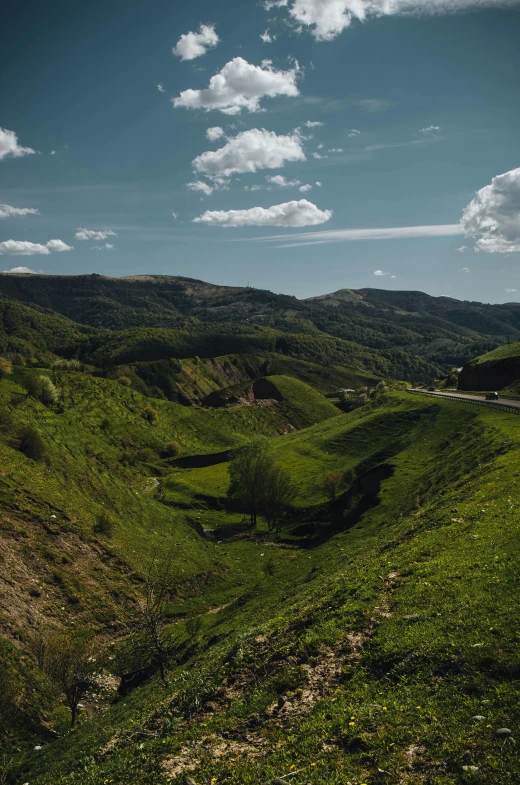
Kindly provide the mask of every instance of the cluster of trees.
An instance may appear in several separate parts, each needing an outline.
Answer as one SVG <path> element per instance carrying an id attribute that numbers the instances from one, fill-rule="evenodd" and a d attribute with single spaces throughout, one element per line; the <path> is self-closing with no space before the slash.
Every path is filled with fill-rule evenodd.
<path id="1" fill-rule="evenodd" d="M 229 466 L 230 484 L 228 494 L 237 500 L 250 517 L 251 526 L 257 526 L 258 515 L 263 515 L 270 531 L 281 523 L 297 493 L 288 473 L 276 460 L 271 444 L 266 438 L 258 438 L 234 451 Z"/>

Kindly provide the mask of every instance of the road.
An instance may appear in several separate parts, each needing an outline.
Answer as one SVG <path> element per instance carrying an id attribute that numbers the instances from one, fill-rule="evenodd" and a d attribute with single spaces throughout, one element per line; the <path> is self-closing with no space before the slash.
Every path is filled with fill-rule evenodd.
<path id="1" fill-rule="evenodd" d="M 485 401 L 497 408 L 520 409 L 520 401 L 504 399 L 505 400 L 491 401 L 486 401 L 484 393 L 482 396 L 455 392 L 442 391 L 436 392 L 413 389 L 412 392 L 419 392 L 426 395 L 441 397 L 450 397 L 458 400 L 475 401 Z"/>

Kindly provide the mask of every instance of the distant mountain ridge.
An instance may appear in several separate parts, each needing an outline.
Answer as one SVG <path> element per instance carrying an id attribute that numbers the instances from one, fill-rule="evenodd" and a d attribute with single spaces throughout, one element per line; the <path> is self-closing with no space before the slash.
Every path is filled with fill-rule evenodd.
<path id="1" fill-rule="evenodd" d="M 48 309 L 80 325 L 96 329 L 118 331 L 139 328 L 163 328 L 193 332 L 221 332 L 223 324 L 235 334 L 243 328 L 249 333 L 255 327 L 303 336 L 339 339 L 386 354 L 386 362 L 391 362 L 392 352 L 399 351 L 430 365 L 433 374 L 461 365 L 511 339 L 520 340 L 520 304 L 490 305 L 444 297 L 434 297 L 417 291 L 391 291 L 376 289 L 341 289 L 335 292 L 301 300 L 296 297 L 248 287 L 222 286 L 180 276 L 144 275 L 115 278 L 100 275 L 58 276 L 19 274 L 2 274 L 0 278 L 0 296 L 33 308 Z"/>

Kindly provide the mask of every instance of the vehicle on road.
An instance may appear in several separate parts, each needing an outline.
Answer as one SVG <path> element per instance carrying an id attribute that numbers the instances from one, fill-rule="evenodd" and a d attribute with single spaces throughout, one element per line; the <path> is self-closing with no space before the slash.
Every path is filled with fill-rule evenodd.
<path id="1" fill-rule="evenodd" d="M 489 392 L 487 393 L 486 394 L 486 400 L 498 400 L 499 398 L 499 396 L 497 392 Z"/>

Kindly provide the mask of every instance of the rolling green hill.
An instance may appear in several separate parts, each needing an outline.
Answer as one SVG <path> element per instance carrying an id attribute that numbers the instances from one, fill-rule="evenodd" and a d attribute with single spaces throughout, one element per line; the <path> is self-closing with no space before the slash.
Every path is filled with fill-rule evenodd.
<path id="1" fill-rule="evenodd" d="M 11 766 L 7 780 L 45 785 L 56 782 L 98 785 L 107 781 L 141 783 L 181 783 L 187 775 L 197 781 L 252 785 L 296 772 L 294 780 L 311 783 L 427 781 L 449 785 L 479 781 L 514 782 L 520 772 L 514 741 L 496 730 L 518 728 L 519 671 L 517 659 L 519 520 L 513 496 L 520 458 L 520 417 L 449 401 L 417 398 L 404 393 L 390 393 L 364 408 L 274 440 L 277 453 L 300 487 L 296 520 L 278 535 L 211 540 L 175 525 L 180 562 L 190 577 L 198 559 L 213 577 L 208 583 L 184 583 L 171 610 L 179 624 L 179 660 L 170 670 L 167 688 L 154 678 L 115 704 L 87 697 L 79 730 L 52 741 L 35 728 Z M 321 532 L 330 526 L 335 535 L 310 550 L 283 543 L 294 526 L 314 523 Z M 318 480 L 329 470 L 345 472 L 348 486 L 335 503 L 328 502 Z M 339 511 L 357 480 L 357 494 L 374 497 L 355 522 L 350 508 Z M 237 517 L 235 513 L 201 508 L 197 514 L 209 530 Z M 358 481 L 383 464 L 390 468 L 374 486 Z M 142 493 L 138 509 L 160 510 L 161 499 Z M 192 477 L 226 467 L 184 470 L 177 476 Z M 110 547 L 122 556 L 124 549 L 118 536 Z M 163 505 L 165 513 L 177 520 L 176 507 Z M 168 475 L 161 476 L 160 487 L 169 483 Z"/>
<path id="2" fill-rule="evenodd" d="M 344 290 L 310 303 L 251 289 L 227 289 L 184 279 L 150 277 L 127 279 L 41 277 L 0 276 L 0 784 L 35 785 L 182 785 L 190 776 L 197 785 L 253 785 L 293 781 L 294 785 L 472 785 L 477 782 L 513 783 L 520 779 L 516 745 L 520 720 L 520 664 L 518 659 L 520 523 L 516 500 L 520 475 L 520 416 L 457 401 L 413 395 L 387 380 L 402 377 L 423 378 L 481 343 L 498 342 L 501 330 L 515 329 L 515 306 L 483 306 L 413 293 Z M 288 501 L 271 529 L 266 516 L 252 529 L 246 498 L 230 488 L 229 462 L 256 436 L 269 446 L 269 464 L 289 486 Z M 94 641 L 95 682 L 81 696 L 77 726 L 70 731 L 71 713 L 47 663 L 55 633 Z M 159 628 L 171 641 L 164 681 L 146 649 L 129 658 L 130 618 L 146 605 L 150 571 L 172 560 Z M 510 344 L 470 362 L 471 373 L 491 375 L 516 368 L 518 344 Z M 357 387 L 353 410 L 344 414 L 326 396 L 343 387 Z"/>
<path id="3" fill-rule="evenodd" d="M 189 278 L 150 275 L 116 279 L 98 275 L 82 276 L 54 276 L 0 275 L 0 294 L 9 299 L 53 310 L 76 322 L 96 328 L 123 330 L 134 328 L 165 328 L 197 333 L 204 332 L 200 324 L 211 325 L 210 333 L 222 333 L 222 325 L 237 325 L 248 334 L 250 326 L 256 325 L 283 333 L 313 336 L 323 335 L 350 342 L 378 352 L 395 378 L 410 375 L 414 370 L 432 376 L 462 365 L 473 357 L 493 348 L 509 337 L 520 338 L 520 308 L 517 304 L 489 305 L 443 297 L 435 298 L 420 292 L 391 292 L 370 289 L 346 290 L 302 301 L 290 296 L 249 288 L 218 286 Z M 238 351 L 227 347 L 224 352 L 212 349 L 208 356 Z M 315 360 L 312 356 L 294 355 L 300 359 Z M 382 373 L 373 366 L 367 365 L 367 370 Z M 336 365 L 345 361 L 338 356 Z"/>
<path id="4" fill-rule="evenodd" d="M 489 352 L 474 359 L 463 367 L 459 375 L 459 390 L 500 390 L 520 382 L 520 342 L 510 343 L 505 344 Z"/>

